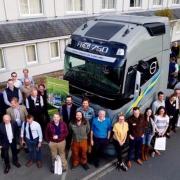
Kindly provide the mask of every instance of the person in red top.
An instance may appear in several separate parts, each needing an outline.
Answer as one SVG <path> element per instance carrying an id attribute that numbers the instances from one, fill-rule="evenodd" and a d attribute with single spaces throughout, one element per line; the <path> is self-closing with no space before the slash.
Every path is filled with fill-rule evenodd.
<path id="1" fill-rule="evenodd" d="M 68 134 L 68 131 L 66 123 L 64 123 L 61 119 L 60 115 L 57 112 L 55 115 L 54 113 L 53 120 L 47 125 L 46 132 L 46 139 L 49 143 L 49 146 L 51 153 L 52 158 L 52 162 L 51 171 L 54 172 L 54 162 L 57 155 L 60 155 L 62 161 L 63 171 L 66 171 L 67 169 L 67 161 L 65 155 L 65 150 L 66 142 L 65 140 Z"/>

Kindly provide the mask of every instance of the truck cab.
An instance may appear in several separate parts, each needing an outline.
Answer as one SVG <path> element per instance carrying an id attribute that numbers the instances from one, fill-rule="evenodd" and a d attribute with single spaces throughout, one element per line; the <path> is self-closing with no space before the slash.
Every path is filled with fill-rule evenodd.
<path id="1" fill-rule="evenodd" d="M 127 15 L 105 15 L 89 21 L 81 26 L 72 34 L 70 43 L 68 45 L 65 50 L 64 73 L 64 79 L 69 81 L 70 93 L 73 97 L 76 104 L 80 106 L 82 98 L 86 96 L 91 100 L 91 104 L 97 111 L 100 109 L 105 109 L 112 120 L 115 120 L 118 113 L 123 112 L 128 116 L 129 116 L 133 107 L 138 106 L 142 109 L 144 109 L 150 105 L 157 91 L 163 91 L 167 88 L 169 56 L 170 50 L 170 28 L 168 19 L 164 17 L 158 17 L 154 16 L 150 17 Z"/>

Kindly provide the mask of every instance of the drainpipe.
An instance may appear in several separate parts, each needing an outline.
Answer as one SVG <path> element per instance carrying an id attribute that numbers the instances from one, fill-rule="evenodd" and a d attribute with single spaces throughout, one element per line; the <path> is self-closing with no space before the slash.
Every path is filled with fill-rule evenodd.
<path id="1" fill-rule="evenodd" d="M 54 0 L 54 13 L 55 19 L 57 17 L 56 10 L 56 0 Z"/>
<path id="2" fill-rule="evenodd" d="M 3 0 L 3 3 L 5 15 L 5 20 L 8 21 L 6 8 L 5 0 Z"/>

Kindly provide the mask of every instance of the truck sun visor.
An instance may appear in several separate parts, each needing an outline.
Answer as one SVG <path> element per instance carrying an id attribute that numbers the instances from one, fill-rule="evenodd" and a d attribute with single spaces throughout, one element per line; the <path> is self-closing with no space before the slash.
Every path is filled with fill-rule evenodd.
<path id="1" fill-rule="evenodd" d="M 109 23 L 103 22 L 98 22 L 98 23 L 94 25 L 91 29 L 89 29 L 85 35 L 86 36 L 99 39 L 108 40 L 115 34 L 124 27 L 124 25 L 118 24 Z"/>
<path id="2" fill-rule="evenodd" d="M 165 24 L 164 23 L 156 22 L 154 23 L 148 23 L 144 24 L 144 26 L 147 30 L 151 36 L 157 36 L 165 34 Z"/>

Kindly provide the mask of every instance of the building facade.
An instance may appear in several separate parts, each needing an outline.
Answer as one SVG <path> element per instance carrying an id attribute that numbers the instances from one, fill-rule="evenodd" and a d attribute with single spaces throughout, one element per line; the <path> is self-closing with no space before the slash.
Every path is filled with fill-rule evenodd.
<path id="1" fill-rule="evenodd" d="M 169 8 L 173 9 L 178 13 L 180 10 L 180 0 L 12 0 L 0 0 L 0 82 L 6 81 L 10 76 L 10 72 L 17 71 L 19 78 L 22 74 L 22 68 L 28 68 L 32 75 L 37 75 L 57 71 L 63 69 L 64 49 L 72 32 L 83 23 L 95 16 L 107 13 L 126 13 L 139 12 L 154 11 L 158 9 Z M 179 20 L 175 20 L 172 35 L 172 41 L 180 40 L 180 24 Z"/>

